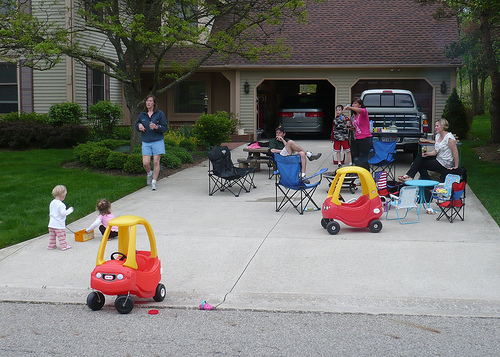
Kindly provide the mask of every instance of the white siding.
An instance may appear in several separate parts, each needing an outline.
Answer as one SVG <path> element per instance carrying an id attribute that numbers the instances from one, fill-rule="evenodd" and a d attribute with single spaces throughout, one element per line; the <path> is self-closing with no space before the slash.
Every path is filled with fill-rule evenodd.
<path id="1" fill-rule="evenodd" d="M 86 66 L 75 61 L 73 65 L 71 59 L 67 58 L 63 58 L 62 62 L 57 65 L 52 69 L 47 71 L 34 71 L 33 76 L 34 104 L 34 110 L 39 113 L 47 113 L 52 104 L 70 101 L 74 101 L 80 105 L 85 112 L 87 105 L 87 85 Z M 94 34 L 84 34 L 81 39 L 82 45 L 93 45 L 101 48 L 105 55 L 111 57 L 115 55 L 114 51 L 111 45 L 107 43 L 104 37 Z M 66 11 L 65 2 L 62 0 L 55 6 L 50 7 L 50 15 L 51 21 L 60 21 L 61 26 L 69 15 Z M 110 79 L 110 100 L 121 105 L 122 99 L 121 83 L 112 78 Z M 32 5 L 33 13 L 36 14 L 36 9 L 44 1 L 40 0 L 32 0 Z"/>

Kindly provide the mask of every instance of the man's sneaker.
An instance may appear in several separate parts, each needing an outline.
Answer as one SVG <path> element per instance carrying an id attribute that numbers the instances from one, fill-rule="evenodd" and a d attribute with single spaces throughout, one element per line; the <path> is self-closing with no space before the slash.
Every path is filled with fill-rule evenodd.
<path id="1" fill-rule="evenodd" d="M 156 184 L 157 183 L 151 183 L 151 190 L 154 191 L 157 189 Z"/>
<path id="2" fill-rule="evenodd" d="M 308 158 L 311 161 L 319 159 L 321 157 L 322 153 L 311 153 L 310 157 L 309 155 Z"/>
<path id="3" fill-rule="evenodd" d="M 151 185 L 153 179 L 153 175 L 151 174 L 147 174 L 147 185 Z"/>

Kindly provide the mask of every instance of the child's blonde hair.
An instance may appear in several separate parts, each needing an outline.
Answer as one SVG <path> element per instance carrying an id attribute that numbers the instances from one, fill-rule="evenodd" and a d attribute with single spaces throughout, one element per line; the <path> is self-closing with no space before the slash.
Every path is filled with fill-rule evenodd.
<path id="1" fill-rule="evenodd" d="M 58 197 L 62 196 L 67 193 L 67 190 L 65 186 L 63 185 L 56 185 L 52 191 L 52 194 L 55 198 Z"/>
<path id="2" fill-rule="evenodd" d="M 106 199 L 99 199 L 97 202 L 97 210 L 98 210 L 100 214 L 110 214 L 111 212 L 111 203 Z"/>

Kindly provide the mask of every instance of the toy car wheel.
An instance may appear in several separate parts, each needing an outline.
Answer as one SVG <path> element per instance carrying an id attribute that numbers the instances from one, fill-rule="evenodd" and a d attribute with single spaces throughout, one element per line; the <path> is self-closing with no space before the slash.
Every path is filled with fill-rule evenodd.
<path id="1" fill-rule="evenodd" d="M 118 260 L 123 261 L 127 259 L 127 256 L 124 254 L 120 252 L 113 252 L 111 255 L 111 260 Z M 117 256 L 119 257 L 114 257 Z"/>
<path id="2" fill-rule="evenodd" d="M 323 218 L 322 217 L 321 222 L 322 227 L 326 229 L 327 225 L 331 220 L 332 219 Z"/>
<path id="3" fill-rule="evenodd" d="M 354 184 L 354 186 L 352 185 L 351 184 L 350 189 L 351 194 L 354 194 L 357 188 Z"/>
<path id="4" fill-rule="evenodd" d="M 156 302 L 160 302 L 163 301 L 166 295 L 166 289 L 164 285 L 160 283 L 157 285 L 156 292 L 153 298 Z"/>
<path id="5" fill-rule="evenodd" d="M 92 292 L 88 295 L 87 300 L 87 305 L 91 310 L 96 311 L 100 310 L 104 305 L 105 303 L 105 299 L 104 295 L 100 292 Z"/>
<path id="6" fill-rule="evenodd" d="M 374 220 L 369 223 L 369 228 L 371 232 L 376 233 L 380 232 L 382 229 L 382 222 L 379 220 Z"/>
<path id="7" fill-rule="evenodd" d="M 336 235 L 340 230 L 340 225 L 338 222 L 334 221 L 330 221 L 327 225 L 326 228 L 328 232 L 332 235 Z"/>
<path id="8" fill-rule="evenodd" d="M 121 295 L 116 298 L 116 299 L 114 304 L 117 311 L 122 314 L 128 314 L 133 309 L 134 305 L 134 303 L 131 297 L 126 295 Z"/>

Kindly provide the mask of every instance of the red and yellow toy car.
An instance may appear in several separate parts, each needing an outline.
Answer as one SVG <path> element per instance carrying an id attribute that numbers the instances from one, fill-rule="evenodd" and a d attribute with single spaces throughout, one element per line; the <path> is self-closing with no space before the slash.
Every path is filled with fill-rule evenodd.
<path id="1" fill-rule="evenodd" d="M 369 172 L 365 168 L 354 166 L 340 168 L 336 171 L 336 175 L 331 184 L 327 197 L 322 206 L 322 213 L 323 217 L 321 221 L 322 226 L 331 234 L 334 235 L 340 231 L 340 224 L 334 220 L 338 220 L 352 227 L 369 228 L 371 232 L 376 233 L 380 232 L 382 228 L 382 223 L 379 219 L 383 212 L 381 199 L 380 199 L 375 182 Z M 361 183 L 362 193 L 354 202 L 343 202 L 340 191 L 347 174 L 358 174 Z"/>
<path id="2" fill-rule="evenodd" d="M 130 295 L 135 295 L 141 298 L 152 298 L 158 302 L 163 301 L 166 294 L 166 287 L 160 283 L 162 271 L 161 262 L 158 258 L 155 236 L 149 223 L 143 218 L 131 215 L 126 215 L 111 219 L 101 241 L 96 262 L 96 266 L 91 275 L 91 287 L 94 291 L 87 296 L 87 306 L 94 311 L 99 310 L 104 306 L 105 300 L 104 295 L 117 295 L 114 305 L 118 313 L 127 314 L 132 310 L 135 304 Z M 110 231 L 112 226 L 118 226 L 118 251 L 111 254 L 110 260 L 106 261 L 104 255 Z M 136 250 L 136 234 L 138 225 L 144 226 L 148 235 L 151 251 Z"/>

